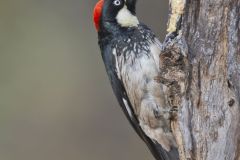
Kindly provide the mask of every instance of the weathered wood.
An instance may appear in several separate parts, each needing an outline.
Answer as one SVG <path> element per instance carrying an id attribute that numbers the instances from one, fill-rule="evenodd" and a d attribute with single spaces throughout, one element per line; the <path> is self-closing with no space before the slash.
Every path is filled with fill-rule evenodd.
<path id="1" fill-rule="evenodd" d="M 187 159 L 192 160 L 240 160 L 240 0 L 171 0 L 172 5 L 174 1 L 180 4 L 186 2 L 184 11 L 180 6 L 180 13 L 182 17 L 174 16 L 176 22 L 172 22 L 170 17 L 169 31 L 176 31 L 178 32 L 178 36 L 163 45 L 165 48 L 160 56 L 162 73 L 159 79 L 166 87 L 165 92 L 170 106 L 178 109 L 177 118 L 172 120 L 172 128 L 177 140 L 179 147 L 180 158 L 183 160 Z M 179 29 L 177 23 L 181 22 Z M 177 31 L 181 28 L 181 32 Z"/>

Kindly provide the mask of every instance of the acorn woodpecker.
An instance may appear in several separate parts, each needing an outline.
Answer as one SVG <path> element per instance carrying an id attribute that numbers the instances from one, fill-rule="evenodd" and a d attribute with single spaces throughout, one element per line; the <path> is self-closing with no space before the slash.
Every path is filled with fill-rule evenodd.
<path id="1" fill-rule="evenodd" d="M 94 21 L 96 29 L 98 33 L 99 43 L 104 64 L 114 92 L 121 107 L 132 126 L 141 138 L 147 145 L 156 159 L 159 160 L 175 160 L 179 159 L 176 142 L 170 128 L 170 110 L 165 100 L 165 96 L 163 93 L 163 85 L 157 82 L 155 79 L 160 73 L 159 66 L 159 55 L 162 48 L 161 44 L 153 32 L 145 25 L 139 22 L 135 12 L 136 4 L 136 0 L 100 0 L 96 5 L 94 9 Z"/>

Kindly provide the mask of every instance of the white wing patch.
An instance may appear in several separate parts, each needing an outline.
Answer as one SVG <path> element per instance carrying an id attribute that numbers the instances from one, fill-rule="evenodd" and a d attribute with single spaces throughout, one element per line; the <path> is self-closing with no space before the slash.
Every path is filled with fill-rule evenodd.
<path id="1" fill-rule="evenodd" d="M 112 54 L 113 52 L 113 54 L 115 58 L 115 63 L 116 67 L 115 65 L 116 69 L 117 70 L 115 70 L 119 79 L 121 79 L 121 76 L 119 66 L 117 55 L 116 50 L 114 47 Z"/>
<path id="2" fill-rule="evenodd" d="M 123 98 L 123 101 L 126 108 L 129 116 L 132 118 L 133 117 L 132 112 L 128 104 L 127 100 Z"/>
<path id="3" fill-rule="evenodd" d="M 118 13 L 116 17 L 116 19 L 119 25 L 121 25 L 123 27 L 131 27 L 138 26 L 139 22 L 136 16 L 135 16 L 128 10 L 126 5 L 124 5 L 124 6 Z"/>

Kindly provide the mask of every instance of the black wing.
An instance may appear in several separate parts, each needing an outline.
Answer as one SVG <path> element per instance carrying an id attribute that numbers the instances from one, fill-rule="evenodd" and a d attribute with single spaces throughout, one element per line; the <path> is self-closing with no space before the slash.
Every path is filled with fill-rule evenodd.
<path id="1" fill-rule="evenodd" d="M 113 89 L 115 95 L 122 109 L 128 120 L 134 129 L 140 137 L 147 145 L 153 155 L 156 159 L 157 160 L 177 160 L 178 154 L 178 152 L 176 148 L 173 149 L 169 152 L 165 151 L 161 146 L 161 145 L 156 142 L 153 141 L 144 133 L 139 124 L 139 122 L 135 114 L 134 113 L 133 108 L 127 96 L 124 86 L 121 81 L 118 77 L 115 68 L 116 70 L 115 62 L 115 58 L 112 53 L 112 48 L 108 47 L 104 49 L 104 52 L 102 52 L 102 57 L 105 64 L 106 70 Z M 133 114 L 129 115 L 129 112 L 126 107 L 125 104 L 127 102 L 128 106 L 129 105 L 131 113 Z M 127 101 L 126 102 L 124 103 L 123 99 Z"/>

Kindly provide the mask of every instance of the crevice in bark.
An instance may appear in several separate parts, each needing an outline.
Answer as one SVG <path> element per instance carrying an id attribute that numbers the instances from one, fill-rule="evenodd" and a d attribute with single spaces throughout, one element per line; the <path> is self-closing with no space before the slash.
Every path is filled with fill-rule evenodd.
<path id="1" fill-rule="evenodd" d="M 201 80 L 201 75 L 202 77 L 201 72 L 201 64 L 199 61 L 198 68 L 198 88 L 199 92 L 198 97 L 197 107 L 199 108 L 201 104 L 201 85 L 202 87 Z"/>

